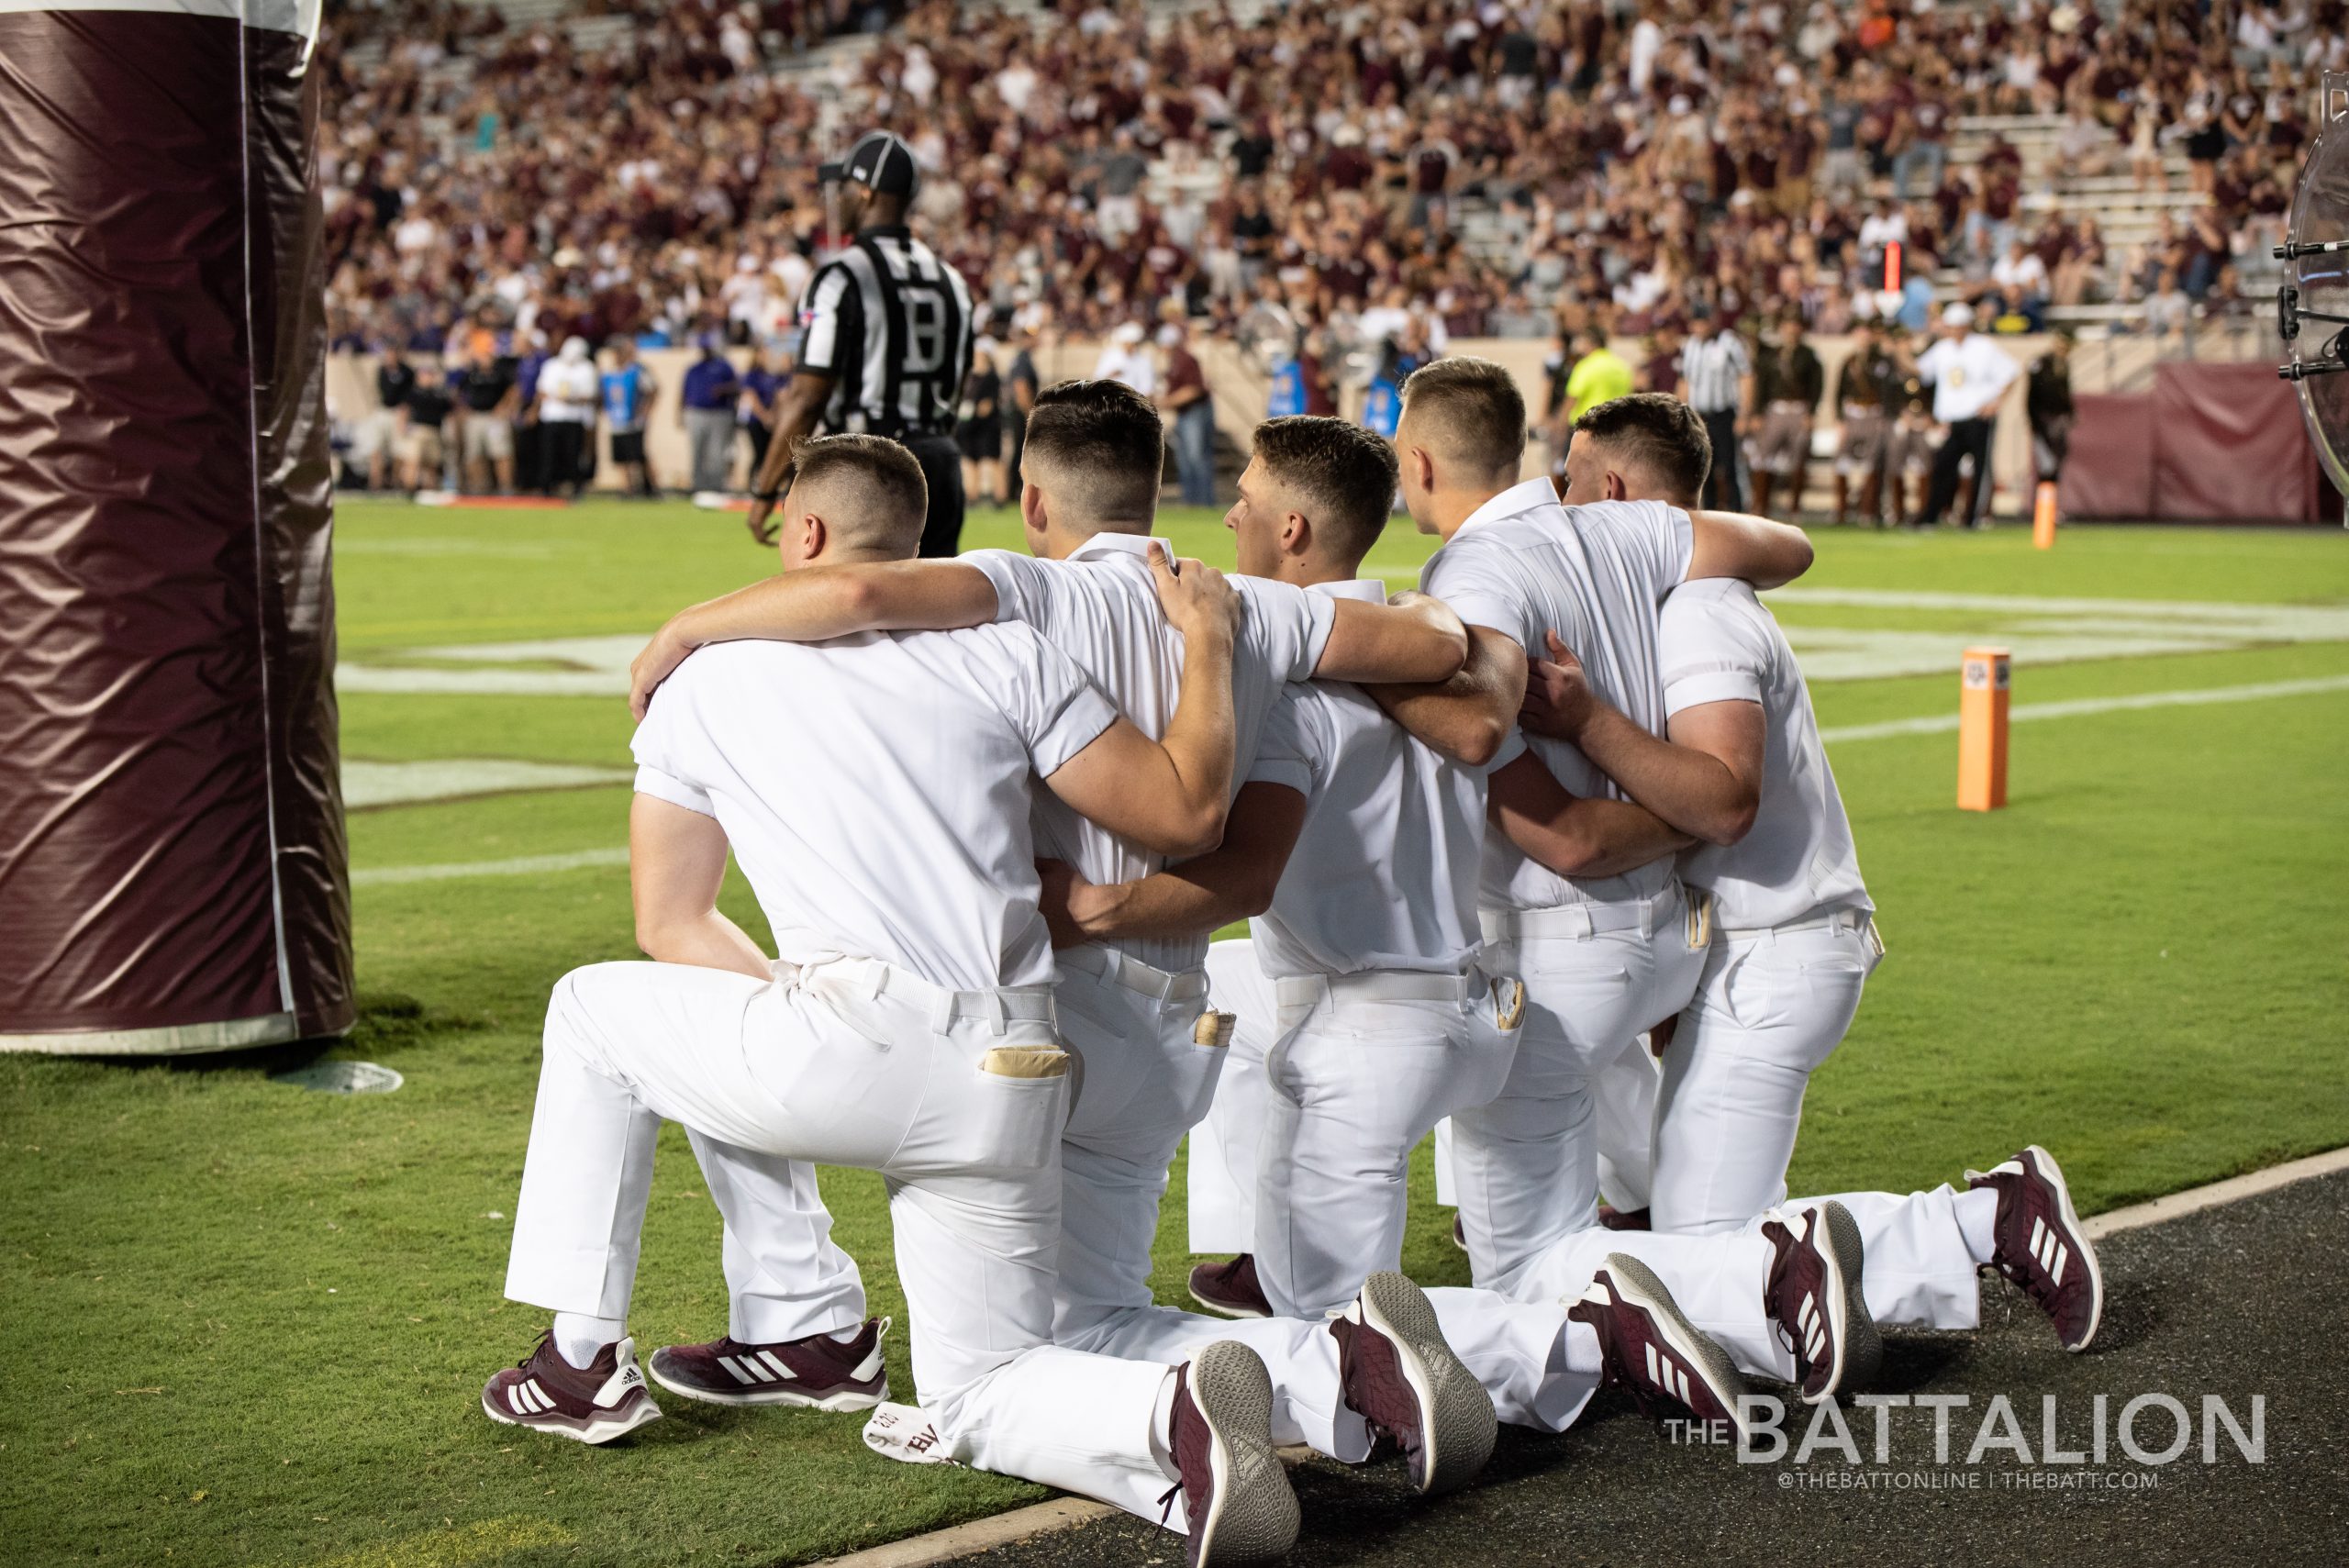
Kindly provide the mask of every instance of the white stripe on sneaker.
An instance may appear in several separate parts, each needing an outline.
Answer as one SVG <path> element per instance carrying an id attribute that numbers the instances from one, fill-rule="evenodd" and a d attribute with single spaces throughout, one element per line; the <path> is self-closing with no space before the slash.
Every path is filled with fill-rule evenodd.
<path id="1" fill-rule="evenodd" d="M 1652 1342 L 1646 1346 L 1646 1359 L 1647 1370 L 1650 1382 L 1660 1386 L 1664 1386 L 1663 1374 L 1659 1362 L 1659 1357 L 1655 1345 Z"/>
<path id="2" fill-rule="evenodd" d="M 2060 1286 L 2069 1254 L 2067 1249 L 2058 1245 L 2054 1250 L 2055 1254 L 2054 1262 L 2050 1267 L 2051 1282 L 2054 1284 Z"/>
<path id="3" fill-rule="evenodd" d="M 779 1380 L 789 1380 L 796 1378 L 796 1374 L 789 1365 L 782 1361 L 771 1351 L 761 1350 L 756 1359 L 772 1368 Z"/>
<path id="4" fill-rule="evenodd" d="M 740 1383 L 747 1385 L 766 1381 L 763 1370 L 755 1371 L 742 1362 L 733 1357 L 719 1357 L 719 1361 Z"/>

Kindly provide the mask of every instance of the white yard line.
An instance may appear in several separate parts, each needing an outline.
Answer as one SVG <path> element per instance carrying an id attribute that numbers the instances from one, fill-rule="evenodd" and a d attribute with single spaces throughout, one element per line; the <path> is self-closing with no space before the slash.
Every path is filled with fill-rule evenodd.
<path id="1" fill-rule="evenodd" d="M 625 846 L 494 861 L 369 868 L 353 871 L 351 880 L 354 886 L 386 885 L 477 877 L 543 874 L 582 869 L 628 865 L 629 857 Z"/>
<path id="2" fill-rule="evenodd" d="M 2164 691 L 2100 698 L 2016 705 L 2009 710 L 2011 722 L 2079 717 L 2129 710 L 2229 703 L 2349 691 L 2349 674 L 2225 687 Z M 1821 739 L 1829 743 L 1953 731 L 1960 726 L 1956 713 L 1822 728 Z"/>
<path id="3" fill-rule="evenodd" d="M 2349 675 L 2223 687 L 2167 691 L 2104 698 L 2014 706 L 2009 720 L 2022 721 L 2097 715 L 2109 712 L 2258 700 L 2349 691 Z M 627 863 L 627 850 L 616 848 L 506 860 L 362 869 L 351 873 L 354 886 L 367 886 L 481 877 L 537 874 Z M 1957 728 L 1957 717 L 1953 714 L 1821 729 L 1822 740 L 1831 743 L 1952 731 Z"/>

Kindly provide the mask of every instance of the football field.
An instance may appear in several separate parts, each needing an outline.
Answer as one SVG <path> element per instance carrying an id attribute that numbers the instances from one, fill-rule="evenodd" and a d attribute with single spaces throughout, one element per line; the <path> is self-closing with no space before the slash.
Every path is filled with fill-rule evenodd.
<path id="1" fill-rule="evenodd" d="M 612 1450 L 590 1451 L 491 1425 L 477 1407 L 483 1380 L 527 1353 L 544 1317 L 499 1296 L 550 984 L 577 964 L 633 956 L 627 887 L 628 658 L 669 611 L 772 568 L 732 514 L 606 502 L 564 512 L 462 512 L 356 501 L 340 506 L 337 543 L 342 707 L 362 1023 L 337 1053 L 404 1073 L 398 1094 L 341 1098 L 272 1084 L 259 1058 L 144 1066 L 0 1057 L 0 1289 L 16 1307 L 0 1339 L 0 1519 L 10 1561 L 365 1568 L 803 1562 L 1038 1498 L 1041 1489 L 960 1469 L 899 1466 L 863 1450 L 857 1416 L 721 1410 L 665 1397 L 668 1418 Z M 1792 1178 L 1796 1191 L 1934 1185 L 2035 1140 L 2060 1155 L 2085 1209 L 2102 1209 L 2349 1141 L 2349 538 L 2337 531 L 2077 528 L 2044 554 L 2012 527 L 1977 536 L 1817 532 L 1818 566 L 1770 602 L 1805 662 L 1888 948 L 1849 1040 L 1817 1076 Z M 642 1351 L 724 1330 L 716 1217 L 681 1135 L 664 1132 L 631 1328 Z M 1983 816 L 1954 809 L 1958 652 L 1986 640 L 2015 651 L 2009 808 Z M 823 1187 L 879 1313 L 900 1313 L 877 1177 L 827 1171 Z M 1406 1267 L 1425 1283 L 1466 1283 L 1422 1155 Z M 1179 1168 L 1160 1229 L 1158 1294 L 1176 1303 L 1186 1267 Z M 1181 551 L 1230 564 L 1219 518 L 1176 511 L 1164 528 Z M 1397 587 L 1411 581 L 1429 544 L 1398 520 L 1369 564 Z M 1015 517 L 974 513 L 966 544 L 1018 546 Z M 737 875 L 725 906 L 757 937 L 765 928 Z M 902 1322 L 889 1342 L 896 1392 L 910 1396 Z"/>

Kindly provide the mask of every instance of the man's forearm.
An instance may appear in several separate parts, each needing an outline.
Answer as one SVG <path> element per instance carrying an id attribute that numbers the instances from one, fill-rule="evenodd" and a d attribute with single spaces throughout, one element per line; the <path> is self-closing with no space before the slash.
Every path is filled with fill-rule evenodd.
<path id="1" fill-rule="evenodd" d="M 658 962 L 731 971 L 763 981 L 773 977 L 769 959 L 736 923 L 713 908 L 698 917 L 656 925 L 639 932 L 639 944 L 648 956 Z"/>
<path id="2" fill-rule="evenodd" d="M 1612 706 L 1598 702 L 1575 742 L 1587 758 L 1643 807 L 1675 829 L 1709 842 L 1721 842 L 1730 824 L 1740 817 L 1742 791 L 1731 771 L 1713 755 L 1660 739 Z M 1750 822 L 1750 810 L 1742 814 Z"/>
<path id="3" fill-rule="evenodd" d="M 1614 876 L 1676 853 L 1694 841 L 1638 805 L 1604 798 L 1569 796 L 1567 806 L 1547 817 L 1528 817 L 1494 801 L 1489 811 L 1493 819 L 1520 851 L 1560 875 L 1575 881 Z"/>
<path id="4" fill-rule="evenodd" d="M 1470 627 L 1470 656 L 1462 669 L 1446 682 L 1428 684 L 1374 684 L 1364 688 L 1393 719 L 1427 746 L 1468 767 L 1482 767 L 1492 760 L 1514 726 L 1526 686 L 1527 663 L 1524 651 L 1510 638 L 1487 627 Z"/>
<path id="5" fill-rule="evenodd" d="M 1178 792 L 1186 806 L 1202 817 L 1222 817 L 1231 799 L 1236 744 L 1236 725 L 1232 698 L 1232 643 L 1230 630 L 1219 628 L 1186 636 L 1183 668 L 1175 708 L 1159 741 L 1177 776 Z"/>
<path id="6" fill-rule="evenodd" d="M 991 621 L 996 608 L 993 584 L 977 569 L 947 561 L 811 565 L 764 579 L 680 612 L 663 631 L 692 648 L 719 641 L 758 639 L 811 642 L 868 630 L 954 629 Z"/>
<path id="7" fill-rule="evenodd" d="M 1219 851 L 1132 882 L 1092 887 L 1070 904 L 1070 918 L 1085 941 L 1144 937 L 1187 940 L 1263 912 L 1269 903 L 1258 891 L 1259 877 L 1253 868 L 1242 866 Z"/>

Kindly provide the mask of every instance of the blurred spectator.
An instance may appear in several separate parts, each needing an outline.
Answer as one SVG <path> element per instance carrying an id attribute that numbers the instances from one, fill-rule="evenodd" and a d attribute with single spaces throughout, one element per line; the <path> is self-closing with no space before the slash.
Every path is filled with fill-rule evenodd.
<path id="1" fill-rule="evenodd" d="M 2032 433 L 2035 473 L 2040 481 L 2058 481 L 2068 452 L 2068 443 L 2076 415 L 2069 372 L 2071 336 L 2059 332 L 2047 351 L 2033 361 L 2027 373 L 2026 411 Z"/>
<path id="2" fill-rule="evenodd" d="M 403 427 L 400 413 L 417 386 L 417 373 L 395 345 L 388 349 L 378 362 L 375 378 L 378 408 L 366 422 L 361 435 L 369 460 L 369 488 L 378 490 L 388 488 L 395 474 L 395 450 Z"/>
<path id="3" fill-rule="evenodd" d="M 1736 512 L 1743 510 L 1745 495 L 1741 470 L 1741 440 L 1747 432 L 1753 406 L 1754 377 L 1751 355 L 1736 331 L 1722 327 L 1709 308 L 1700 307 L 1689 317 L 1688 338 L 1678 361 L 1677 394 L 1698 413 L 1711 439 L 1714 461 L 1706 483 L 1705 506 Z"/>
<path id="4" fill-rule="evenodd" d="M 626 338 L 618 338 L 609 346 L 613 365 L 601 373 L 599 384 L 602 408 L 612 462 L 627 475 L 630 493 L 649 497 L 657 492 L 650 472 L 645 432 L 650 412 L 660 387 L 651 369 L 639 360 L 634 344 Z M 551 460 L 561 473 L 559 457 Z"/>
<path id="5" fill-rule="evenodd" d="M 1213 401 L 1200 362 L 1189 349 L 1186 331 L 1179 322 L 1171 321 L 1161 328 L 1158 340 L 1165 357 L 1164 388 L 1158 399 L 1160 406 L 1174 416 L 1174 442 L 1181 496 L 1186 506 L 1211 507 L 1216 501 Z"/>
<path id="6" fill-rule="evenodd" d="M 1931 486 L 1920 520 L 1923 526 L 1936 526 L 1956 497 L 1962 463 L 1971 461 L 1971 488 L 1962 527 L 1977 528 L 1988 507 L 1991 488 L 1990 449 L 1997 411 L 2020 373 L 2013 360 L 1990 339 L 1976 331 L 1976 312 L 1967 306 L 1953 303 L 1942 316 L 1942 338 L 1917 359 L 1916 373 L 1933 388 L 1932 418 L 1946 432 L 1933 462 Z"/>
<path id="7" fill-rule="evenodd" d="M 741 390 L 740 377 L 714 335 L 705 334 L 699 341 L 700 356 L 684 373 L 681 388 L 681 422 L 686 434 L 690 454 L 690 488 L 696 493 L 726 491 L 731 484 L 738 425 L 735 406 Z"/>
<path id="8" fill-rule="evenodd" d="M 1830 406 L 1838 420 L 1834 473 L 1834 522 L 1840 526 L 1847 520 L 1853 479 L 1860 480 L 1860 515 L 1878 528 L 1884 523 L 1881 492 L 1891 433 L 1891 419 L 1901 372 L 1876 321 L 1864 319 L 1855 325 L 1856 342 L 1840 365 Z"/>
<path id="9" fill-rule="evenodd" d="M 776 399 L 791 377 L 791 354 L 778 341 L 769 340 L 760 349 L 751 368 L 741 375 L 741 391 L 738 405 L 739 423 L 751 446 L 749 471 L 756 474 L 772 441 L 777 408 Z"/>
<path id="10" fill-rule="evenodd" d="M 996 346 L 992 339 L 979 338 L 974 344 L 971 366 L 961 393 L 956 436 L 963 462 L 965 495 L 984 504 L 1004 505 L 1002 487 L 1003 429 L 1000 412 L 1003 394 L 1002 377 L 996 361 Z"/>
<path id="11" fill-rule="evenodd" d="M 1110 335 L 1095 363 L 1094 379 L 1118 381 L 1148 396 L 1154 396 L 1157 384 L 1156 367 L 1147 343 L 1147 334 L 1141 325 L 1130 321 L 1119 326 Z"/>
<path id="12" fill-rule="evenodd" d="M 414 384 L 398 409 L 398 450 L 402 463 L 402 485 L 410 492 L 441 488 L 446 484 L 444 428 L 456 404 L 446 387 L 443 373 L 437 364 L 428 361 L 416 369 Z"/>
<path id="13" fill-rule="evenodd" d="M 1024 484 L 1021 468 L 1028 420 L 1041 384 L 1032 354 L 1036 338 L 1033 330 L 1024 326 L 1016 328 L 1011 336 L 1012 357 L 1005 375 L 1003 411 L 1007 439 L 1005 491 L 1008 505 L 1020 506 Z"/>
<path id="14" fill-rule="evenodd" d="M 606 395 L 585 339 L 574 336 L 566 339 L 557 358 L 541 370 L 539 380 L 538 417 L 543 435 L 548 493 L 560 495 L 576 495 L 586 481 L 599 395 Z M 640 405 L 636 433 L 640 468 Z M 623 364 L 630 351 L 623 348 Z"/>
<path id="15" fill-rule="evenodd" d="M 1789 314 L 1766 329 L 1764 345 L 1754 359 L 1753 379 L 1756 422 L 1752 446 L 1755 512 L 1771 517 L 1775 487 L 1783 483 L 1787 516 L 1799 513 L 1817 412 L 1824 389 L 1824 370 L 1816 353 L 1804 339 L 1800 315 Z"/>
<path id="16" fill-rule="evenodd" d="M 514 484 L 514 420 L 520 403 L 514 358 L 498 353 L 493 339 L 474 343 L 458 386 L 462 406 L 460 437 L 464 479 L 473 491 L 511 494 Z"/>

